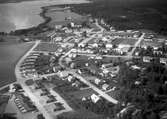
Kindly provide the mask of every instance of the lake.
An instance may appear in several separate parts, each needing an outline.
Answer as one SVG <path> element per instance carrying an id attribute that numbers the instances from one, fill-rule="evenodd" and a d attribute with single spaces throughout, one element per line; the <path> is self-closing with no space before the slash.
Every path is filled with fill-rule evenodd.
<path id="1" fill-rule="evenodd" d="M 37 0 L 35 1 L 28 1 L 16 3 L 12 3 L 0 4 L 0 32 L 9 32 L 13 30 L 24 29 L 39 25 L 40 23 L 44 22 L 44 19 L 38 15 L 41 13 L 41 7 L 46 6 L 53 5 L 70 4 L 74 4 L 87 3 L 90 1 L 84 0 Z"/>

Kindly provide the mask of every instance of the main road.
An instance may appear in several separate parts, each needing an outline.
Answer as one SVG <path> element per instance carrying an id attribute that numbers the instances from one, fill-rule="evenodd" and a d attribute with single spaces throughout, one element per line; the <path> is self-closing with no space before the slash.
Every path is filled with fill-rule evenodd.
<path id="1" fill-rule="evenodd" d="M 47 112 L 39 101 L 35 96 L 36 95 L 33 95 L 31 91 L 27 85 L 26 86 L 25 81 L 26 79 L 22 77 L 19 69 L 20 69 L 21 64 L 26 58 L 36 47 L 40 42 L 41 41 L 36 41 L 34 46 L 20 59 L 16 65 L 15 69 L 15 73 L 17 81 L 21 85 L 23 89 L 31 100 L 35 103 L 36 106 L 39 110 L 44 116 L 46 119 L 52 119 L 51 115 Z"/>
<path id="2" fill-rule="evenodd" d="M 114 103 L 114 104 L 118 104 L 118 101 L 107 94 L 98 88 L 87 80 L 78 74 L 72 71 L 65 71 L 66 73 L 71 74 L 75 77 L 77 78 L 82 82 L 87 85 L 91 88 L 101 96 L 108 101 Z"/>

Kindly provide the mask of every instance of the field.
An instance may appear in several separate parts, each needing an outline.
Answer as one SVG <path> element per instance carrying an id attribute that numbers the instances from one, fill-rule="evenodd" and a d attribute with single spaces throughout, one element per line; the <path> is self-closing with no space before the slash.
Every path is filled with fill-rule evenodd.
<path id="1" fill-rule="evenodd" d="M 18 62 L 19 58 L 25 54 L 27 50 L 31 48 L 33 44 L 31 43 L 19 43 L 21 44 L 17 43 L 1 43 L 0 46 L 0 67 L 1 65 L 0 70 L 0 87 L 1 87 L 10 83 L 14 82 L 16 79 L 15 80 L 15 76 L 14 72 L 16 63 Z"/>
<path id="2" fill-rule="evenodd" d="M 96 94 L 96 92 L 95 92 L 91 89 L 86 89 L 82 90 L 76 89 L 72 89 L 72 87 L 68 85 L 69 86 L 65 86 L 63 85 L 62 87 L 58 86 L 60 87 L 55 87 L 54 90 L 60 94 L 67 102 L 67 103 L 76 111 L 72 112 L 65 113 L 59 116 L 62 117 L 60 116 L 67 117 L 72 117 L 82 119 L 90 119 L 88 118 L 92 119 L 95 118 L 93 119 L 97 119 L 102 116 L 100 115 L 98 115 L 92 112 L 87 110 L 84 108 L 83 107 L 81 103 L 83 102 L 81 101 L 83 97 L 87 97 L 92 95 L 93 93 Z"/>
<path id="3" fill-rule="evenodd" d="M 42 51 L 55 52 L 59 47 L 59 45 L 58 44 L 50 43 L 40 43 L 35 49 L 35 51 Z"/>
<path id="4" fill-rule="evenodd" d="M 126 38 L 116 38 L 118 39 L 114 39 L 112 42 L 112 44 L 118 45 L 121 44 L 128 44 L 133 46 L 137 41 L 136 39 L 128 38 L 124 39 Z"/>

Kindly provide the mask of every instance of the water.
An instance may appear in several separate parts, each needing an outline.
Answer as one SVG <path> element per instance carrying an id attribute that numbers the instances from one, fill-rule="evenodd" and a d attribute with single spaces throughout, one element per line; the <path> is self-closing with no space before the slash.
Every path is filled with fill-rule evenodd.
<path id="1" fill-rule="evenodd" d="M 0 4 L 0 32 L 9 32 L 13 30 L 23 29 L 28 28 L 35 26 L 36 26 L 41 23 L 45 20 L 38 15 L 41 13 L 41 7 L 51 5 L 69 4 L 74 4 L 85 3 L 89 1 L 83 0 L 38 0 L 36 1 L 27 1 L 18 3 L 14 3 Z"/>

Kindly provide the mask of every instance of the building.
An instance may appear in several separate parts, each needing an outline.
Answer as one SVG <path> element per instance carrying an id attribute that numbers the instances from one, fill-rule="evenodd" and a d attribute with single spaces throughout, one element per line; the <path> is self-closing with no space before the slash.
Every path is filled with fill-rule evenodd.
<path id="1" fill-rule="evenodd" d="M 100 97 L 95 94 L 92 94 L 91 97 L 90 97 L 93 103 L 97 103 L 100 99 Z"/>
<path id="2" fill-rule="evenodd" d="M 113 45 L 111 44 L 106 44 L 105 48 L 106 46 L 106 49 L 112 49 L 113 47 Z"/>
<path id="3" fill-rule="evenodd" d="M 150 63 L 153 59 L 153 58 L 148 56 L 144 56 L 143 58 L 143 62 Z"/>
<path id="4" fill-rule="evenodd" d="M 166 66 L 167 62 L 167 58 L 160 58 L 160 62 L 161 64 L 165 64 Z"/>
<path id="5" fill-rule="evenodd" d="M 69 75 L 67 79 L 70 83 L 71 82 L 73 81 L 73 76 Z"/>
<path id="6" fill-rule="evenodd" d="M 105 84 L 102 85 L 102 89 L 105 90 L 105 91 L 109 89 L 109 85 L 105 83 Z"/>
<path id="7" fill-rule="evenodd" d="M 99 85 L 101 82 L 101 80 L 97 78 L 94 80 L 94 81 L 96 85 Z"/>
<path id="8" fill-rule="evenodd" d="M 110 64 L 102 64 L 101 68 L 103 69 L 111 67 L 113 67 L 113 63 L 108 63 Z"/>
<path id="9" fill-rule="evenodd" d="M 95 43 L 91 45 L 93 46 L 91 47 L 97 48 L 99 46 L 97 45 L 99 44 Z"/>

